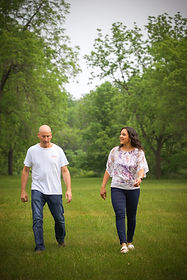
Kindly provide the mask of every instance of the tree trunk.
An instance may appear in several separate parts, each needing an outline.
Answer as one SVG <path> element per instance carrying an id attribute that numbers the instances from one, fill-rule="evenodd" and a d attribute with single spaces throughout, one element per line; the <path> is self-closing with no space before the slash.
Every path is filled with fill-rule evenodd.
<path id="1" fill-rule="evenodd" d="M 8 175 L 13 175 L 13 151 L 11 148 L 8 153 Z"/>
<path id="2" fill-rule="evenodd" d="M 0 98 L 2 98 L 3 94 L 3 90 L 7 80 L 8 80 L 9 77 L 12 69 L 12 65 L 11 64 L 7 70 L 5 69 L 1 78 L 0 85 Z"/>
<path id="3" fill-rule="evenodd" d="M 156 165 L 156 174 L 155 174 L 157 179 L 160 179 L 161 175 L 161 151 L 163 143 L 162 138 L 163 137 L 159 137 L 159 139 L 157 141 L 157 147 L 155 155 Z"/>

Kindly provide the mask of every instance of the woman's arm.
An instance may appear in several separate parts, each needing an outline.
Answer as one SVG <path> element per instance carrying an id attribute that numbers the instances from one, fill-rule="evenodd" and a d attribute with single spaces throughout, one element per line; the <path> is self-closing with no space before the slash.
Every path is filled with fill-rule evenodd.
<path id="1" fill-rule="evenodd" d="M 134 186 L 136 187 L 140 186 L 142 179 L 143 181 L 144 173 L 144 169 L 140 169 L 138 173 L 138 176 L 136 180 L 135 181 Z"/>
<path id="2" fill-rule="evenodd" d="M 105 200 L 106 198 L 106 185 L 110 177 L 109 173 L 106 171 L 105 172 L 103 178 L 103 180 L 100 192 L 101 197 Z"/>

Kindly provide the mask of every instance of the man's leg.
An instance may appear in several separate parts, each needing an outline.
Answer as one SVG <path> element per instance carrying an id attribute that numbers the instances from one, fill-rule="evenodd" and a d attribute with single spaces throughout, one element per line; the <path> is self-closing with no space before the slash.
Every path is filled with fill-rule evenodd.
<path id="1" fill-rule="evenodd" d="M 53 216 L 55 223 L 55 233 L 56 239 L 59 244 L 63 244 L 64 242 L 65 234 L 66 236 L 65 228 L 64 209 L 62 203 L 62 195 L 47 195 L 46 198 L 48 205 L 49 208 Z"/>
<path id="2" fill-rule="evenodd" d="M 36 247 L 35 246 L 35 251 L 45 250 L 43 235 L 43 208 L 45 204 L 45 200 L 44 195 L 40 192 L 36 190 L 32 190 L 31 195 L 32 212 L 33 220 L 33 229 Z"/>

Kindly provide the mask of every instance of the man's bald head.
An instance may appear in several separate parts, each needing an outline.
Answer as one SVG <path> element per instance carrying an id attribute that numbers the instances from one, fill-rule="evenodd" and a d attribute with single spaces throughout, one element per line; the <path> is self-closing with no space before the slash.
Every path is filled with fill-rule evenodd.
<path id="1" fill-rule="evenodd" d="M 42 125 L 41 127 L 40 125 L 39 132 L 40 133 L 45 133 L 43 132 L 51 133 L 51 128 L 47 125 Z"/>

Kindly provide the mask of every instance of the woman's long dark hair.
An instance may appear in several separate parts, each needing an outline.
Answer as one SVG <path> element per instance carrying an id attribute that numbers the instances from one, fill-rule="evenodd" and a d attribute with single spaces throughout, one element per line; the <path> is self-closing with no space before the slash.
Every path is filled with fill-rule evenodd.
<path id="1" fill-rule="evenodd" d="M 131 141 L 131 145 L 134 147 L 139 148 L 137 149 L 143 150 L 143 147 L 138 137 L 138 135 L 136 131 L 134 131 L 136 130 L 130 127 L 123 127 L 120 132 L 124 129 L 126 129 L 128 133 L 129 137 Z M 120 144 L 119 147 L 120 148 L 124 145 L 122 144 Z"/>

